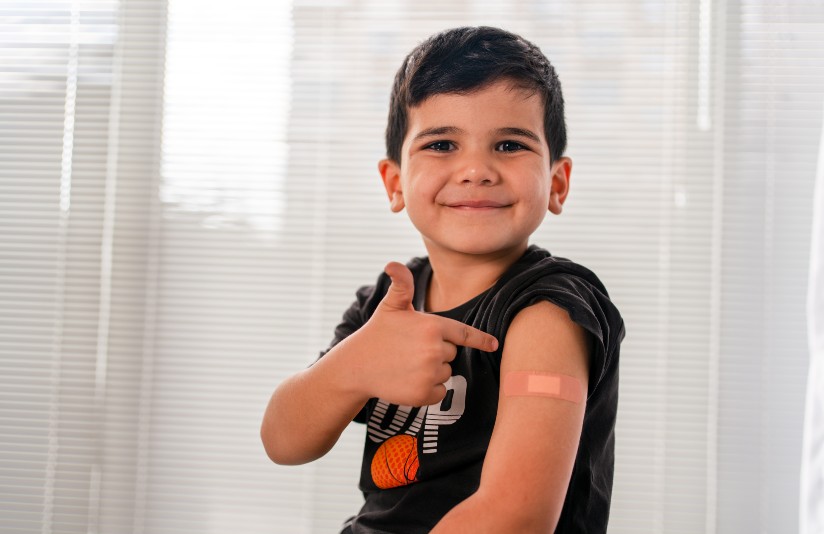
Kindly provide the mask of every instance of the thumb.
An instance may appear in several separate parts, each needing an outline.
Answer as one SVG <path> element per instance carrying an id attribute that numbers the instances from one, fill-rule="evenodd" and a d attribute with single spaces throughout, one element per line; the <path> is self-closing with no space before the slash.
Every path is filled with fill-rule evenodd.
<path id="1" fill-rule="evenodd" d="M 385 266 L 384 272 L 390 277 L 392 282 L 381 304 L 395 310 L 413 310 L 412 302 L 414 294 L 414 281 L 411 271 L 403 264 L 396 262 L 391 262 Z"/>

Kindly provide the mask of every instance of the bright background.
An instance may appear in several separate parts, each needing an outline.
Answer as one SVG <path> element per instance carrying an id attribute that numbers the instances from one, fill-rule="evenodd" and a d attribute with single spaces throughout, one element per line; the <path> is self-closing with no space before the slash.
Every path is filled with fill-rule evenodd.
<path id="1" fill-rule="evenodd" d="M 356 487 L 364 429 L 353 425 L 328 457 L 304 467 L 277 467 L 267 460 L 257 435 L 263 410 L 277 382 L 310 363 L 331 339 L 332 330 L 359 286 L 372 282 L 386 262 L 423 254 L 423 246 L 404 216 L 390 214 L 377 174 L 392 76 L 406 53 L 429 34 L 452 26 L 490 24 L 516 31 L 539 45 L 557 67 L 566 93 L 573 189 L 561 218 L 549 217 L 533 241 L 597 271 L 625 316 L 628 332 L 623 348 L 611 533 L 790 533 L 797 530 L 802 422 L 808 360 L 804 316 L 814 181 L 824 98 L 824 2 L 744 0 L 412 1 L 340 0 L 0 0 L 0 529 L 5 533 L 330 533 L 362 502 Z"/>

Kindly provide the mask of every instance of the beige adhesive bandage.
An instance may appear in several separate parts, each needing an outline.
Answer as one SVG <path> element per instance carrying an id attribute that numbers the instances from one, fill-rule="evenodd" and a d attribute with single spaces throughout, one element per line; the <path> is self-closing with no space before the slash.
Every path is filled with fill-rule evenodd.
<path id="1" fill-rule="evenodd" d="M 502 386 L 504 394 L 508 396 L 538 396 L 556 398 L 576 403 L 581 403 L 584 397 L 581 383 L 576 377 L 554 373 L 545 373 L 522 371 L 508 372 L 504 378 Z"/>

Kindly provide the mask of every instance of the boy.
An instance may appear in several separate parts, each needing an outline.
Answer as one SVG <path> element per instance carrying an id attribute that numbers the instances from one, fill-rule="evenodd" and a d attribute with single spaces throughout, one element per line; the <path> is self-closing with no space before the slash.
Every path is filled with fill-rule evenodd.
<path id="1" fill-rule="evenodd" d="M 345 533 L 460 533 L 605 532 L 611 495 L 619 352 L 624 323 L 599 280 L 588 270 L 527 243 L 547 212 L 560 214 L 569 189 L 571 161 L 563 156 L 566 140 L 561 88 L 553 68 L 537 47 L 516 35 L 494 28 L 456 28 L 431 37 L 413 50 L 398 71 L 392 93 L 386 138 L 388 155 L 378 166 L 393 212 L 405 210 L 424 240 L 428 255 L 406 264 L 389 263 L 375 285 L 362 288 L 337 329 L 331 347 L 315 364 L 278 385 L 264 415 L 261 434 L 268 456 L 279 464 L 307 463 L 327 453 L 351 420 L 368 424 L 360 486 L 365 496 L 364 508 L 343 527 Z"/>

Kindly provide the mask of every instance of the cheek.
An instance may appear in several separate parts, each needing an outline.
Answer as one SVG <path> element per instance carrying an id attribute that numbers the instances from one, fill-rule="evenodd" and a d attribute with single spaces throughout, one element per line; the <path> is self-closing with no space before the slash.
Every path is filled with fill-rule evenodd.
<path id="1" fill-rule="evenodd" d="M 548 209 L 551 190 L 549 180 L 548 178 L 541 178 L 532 183 L 531 187 L 526 188 L 522 191 L 522 195 L 526 198 L 528 198 L 530 203 L 530 210 L 535 213 L 543 215 Z"/>
<path id="2" fill-rule="evenodd" d="M 407 176 L 404 186 L 404 196 L 409 196 L 408 201 L 416 202 L 433 200 L 440 188 L 438 180 L 435 174 L 423 170 Z"/>
<path id="3" fill-rule="evenodd" d="M 548 198 L 551 188 L 551 179 L 548 173 L 543 168 L 530 167 L 519 170 L 519 176 L 526 178 L 517 182 L 522 195 L 532 197 L 536 200 L 544 198 Z"/>

